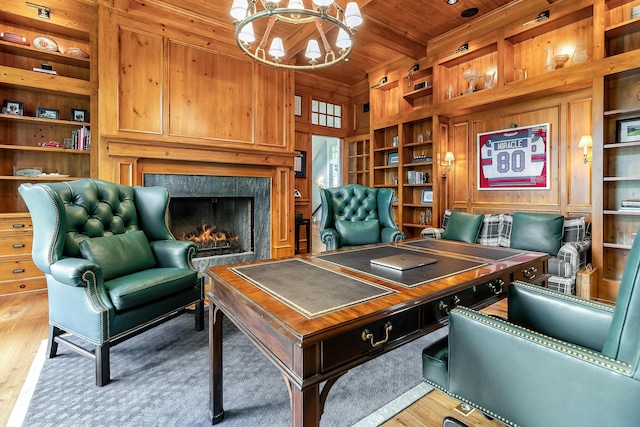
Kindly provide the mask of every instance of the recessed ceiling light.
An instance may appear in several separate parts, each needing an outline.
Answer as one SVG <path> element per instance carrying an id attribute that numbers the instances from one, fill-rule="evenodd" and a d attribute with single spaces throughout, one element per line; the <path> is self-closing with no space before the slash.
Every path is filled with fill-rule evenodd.
<path id="1" fill-rule="evenodd" d="M 457 3 L 458 0 L 447 0 L 447 4 L 452 5 L 456 3 Z"/>
<path id="2" fill-rule="evenodd" d="M 465 10 L 461 13 L 461 17 L 466 18 L 472 17 L 476 15 L 479 11 L 479 9 L 474 7 L 475 8 L 470 8 Z"/>

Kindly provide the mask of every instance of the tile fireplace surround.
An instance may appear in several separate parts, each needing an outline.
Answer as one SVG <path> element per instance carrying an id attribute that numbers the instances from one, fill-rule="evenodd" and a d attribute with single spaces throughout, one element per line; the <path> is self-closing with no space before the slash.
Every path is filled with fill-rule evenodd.
<path id="1" fill-rule="evenodd" d="M 253 197 L 253 236 L 254 244 L 253 251 L 231 254 L 194 258 L 193 264 L 202 273 L 211 266 L 222 265 L 270 258 L 270 207 L 271 185 L 270 178 L 225 176 L 181 175 L 173 174 L 144 174 L 144 186 L 162 186 L 168 189 L 171 196 L 172 202 L 185 197 L 193 198 L 200 197 Z"/>

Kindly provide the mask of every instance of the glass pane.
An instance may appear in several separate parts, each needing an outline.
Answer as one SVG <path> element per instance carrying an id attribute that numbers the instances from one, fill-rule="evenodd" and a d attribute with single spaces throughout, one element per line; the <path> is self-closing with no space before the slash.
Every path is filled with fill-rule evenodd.
<path id="1" fill-rule="evenodd" d="M 334 127 L 337 128 L 341 128 L 341 118 L 339 117 L 335 117 L 334 123 Z"/>
<path id="2" fill-rule="evenodd" d="M 341 117 L 341 106 L 337 105 L 335 105 L 334 111 L 334 115 L 338 117 Z"/>
<path id="3" fill-rule="evenodd" d="M 326 114 L 326 103 L 324 102 L 319 102 L 319 112 L 322 113 Z"/>
<path id="4" fill-rule="evenodd" d="M 312 113 L 312 124 L 317 125 L 318 123 L 318 113 Z"/>
<path id="5" fill-rule="evenodd" d="M 314 112 L 318 112 L 318 101 L 314 100 L 312 100 L 312 111 Z"/>
<path id="6" fill-rule="evenodd" d="M 334 113 L 334 105 L 332 104 L 327 104 L 327 114 L 329 115 L 333 115 Z"/>
<path id="7" fill-rule="evenodd" d="M 327 116 L 327 126 L 330 127 L 334 127 L 334 117 L 332 116 Z"/>
<path id="8" fill-rule="evenodd" d="M 326 126 L 326 115 L 320 115 L 319 118 L 319 125 L 324 126 Z"/>

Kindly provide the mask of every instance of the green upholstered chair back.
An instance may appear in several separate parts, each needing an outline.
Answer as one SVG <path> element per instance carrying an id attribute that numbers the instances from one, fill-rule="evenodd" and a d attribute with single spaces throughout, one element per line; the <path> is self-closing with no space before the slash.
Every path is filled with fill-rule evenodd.
<path id="1" fill-rule="evenodd" d="M 635 239 L 626 263 L 617 298 L 611 327 L 603 348 L 602 353 L 607 356 L 630 364 L 635 367 L 634 378 L 640 379 L 640 333 L 640 232 Z"/>
<path id="2" fill-rule="evenodd" d="M 381 227 L 388 227 L 397 228 L 391 216 L 391 208 L 393 196 L 393 191 L 390 189 L 381 189 L 369 187 L 357 184 L 349 184 L 344 186 L 331 188 L 326 188 L 321 190 L 321 201 L 323 206 L 321 224 L 321 229 L 328 228 L 334 228 L 336 220 L 345 220 L 353 222 L 379 219 Z"/>
<path id="3" fill-rule="evenodd" d="M 167 238 L 170 234 L 165 224 L 147 224 L 147 229 L 144 228 L 144 218 L 159 217 L 149 213 L 160 209 L 164 213 L 168 205 L 169 196 L 166 189 L 159 187 L 134 187 L 93 179 L 83 179 L 74 181 L 31 185 L 27 184 L 21 186 L 19 191 L 29 206 L 33 220 L 34 235 L 42 237 L 35 240 L 32 253 L 34 262 L 43 272 L 48 272 L 49 265 L 65 257 L 81 257 L 79 244 L 83 240 L 144 230 L 149 241 Z M 148 199 L 144 207 L 136 202 L 137 198 Z"/>

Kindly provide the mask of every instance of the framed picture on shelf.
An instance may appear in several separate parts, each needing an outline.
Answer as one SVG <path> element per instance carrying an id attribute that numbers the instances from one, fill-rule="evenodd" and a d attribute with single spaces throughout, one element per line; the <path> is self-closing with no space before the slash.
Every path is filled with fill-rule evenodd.
<path id="1" fill-rule="evenodd" d="M 301 117 L 302 115 L 302 97 L 299 95 L 294 95 L 294 112 L 295 116 Z"/>
<path id="2" fill-rule="evenodd" d="M 59 111 L 60 110 L 41 107 L 37 107 L 36 112 L 36 117 L 39 118 L 52 119 L 57 120 L 60 118 Z"/>
<path id="3" fill-rule="evenodd" d="M 398 152 L 388 153 L 387 165 L 389 166 L 393 166 L 398 164 Z"/>
<path id="4" fill-rule="evenodd" d="M 23 114 L 23 103 L 18 101 L 6 100 L 3 101 L 2 112 L 3 114 L 14 115 L 22 116 Z"/>
<path id="5" fill-rule="evenodd" d="M 88 115 L 88 111 L 79 109 L 71 108 L 71 113 L 70 115 L 71 121 L 85 122 L 89 122 Z"/>
<path id="6" fill-rule="evenodd" d="M 424 204 L 432 204 L 433 202 L 433 190 L 429 189 L 423 189 L 422 192 L 421 203 Z"/>
<path id="7" fill-rule="evenodd" d="M 294 170 L 296 178 L 306 178 L 306 151 L 299 151 L 299 155 L 294 158 Z"/>
<path id="8" fill-rule="evenodd" d="M 481 133 L 477 135 L 478 161 L 477 169 L 478 177 L 478 190 L 512 190 L 516 189 L 547 190 L 551 187 L 548 170 L 550 123 L 544 123 L 529 126 L 512 128 Z"/>
<path id="9" fill-rule="evenodd" d="M 617 142 L 629 142 L 640 141 L 640 118 L 633 118 L 631 119 L 623 119 L 617 121 Z"/>

